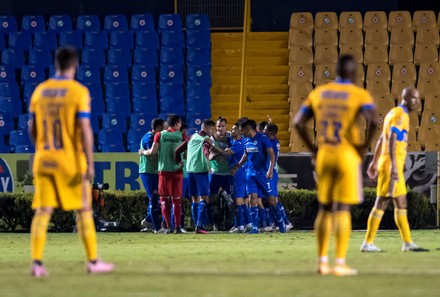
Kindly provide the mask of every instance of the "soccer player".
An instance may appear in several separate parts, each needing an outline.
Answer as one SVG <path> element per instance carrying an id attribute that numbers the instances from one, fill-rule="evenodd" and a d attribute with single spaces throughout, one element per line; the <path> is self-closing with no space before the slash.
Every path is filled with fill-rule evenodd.
<path id="1" fill-rule="evenodd" d="M 264 133 L 264 131 L 268 123 L 269 122 L 263 121 L 262 121 L 258 123 L 257 128 L 257 132 Z"/>
<path id="2" fill-rule="evenodd" d="M 376 178 L 378 175 L 377 194 L 375 204 L 369 216 L 366 236 L 360 248 L 361 252 L 381 252 L 382 250 L 375 246 L 373 242 L 385 210 L 391 200 L 393 201 L 395 222 L 400 232 L 401 237 L 403 241 L 402 252 L 413 252 L 428 251 L 412 242 L 409 225 L 407 217 L 407 204 L 406 195 L 407 191 L 405 183 L 404 172 L 404 167 L 407 151 L 408 132 L 410 128 L 408 113 L 420 109 L 420 102 L 419 93 L 413 86 L 403 89 L 401 96 L 402 98 L 401 104 L 390 111 L 385 118 L 383 127 L 383 131 L 377 142 L 373 159 L 368 168 L 367 172 L 370 178 Z"/>
<path id="3" fill-rule="evenodd" d="M 31 249 L 32 261 L 31 274 L 35 277 L 43 277 L 49 275 L 42 262 L 48 226 L 54 209 L 59 207 L 67 211 L 76 210 L 77 227 L 79 235 L 83 242 L 88 260 L 86 267 L 88 273 L 105 273 L 113 270 L 115 265 L 98 260 L 96 232 L 91 206 L 91 182 L 94 177 L 93 136 L 90 121 L 90 98 L 88 90 L 74 79 L 79 60 L 75 49 L 68 47 L 64 47 L 57 50 L 55 58 L 56 73 L 54 77 L 40 84 L 33 93 L 30 104 L 29 111 L 32 118 L 29 127 L 29 133 L 35 145 L 36 151 L 33 166 L 35 189 L 35 193 L 32 205 L 35 212 L 31 228 Z"/>
<path id="4" fill-rule="evenodd" d="M 186 139 L 180 130 L 182 124 L 180 116 L 174 115 L 170 115 L 167 120 L 169 128 L 155 134 L 154 138 L 153 145 L 149 150 L 141 152 L 147 156 L 153 156 L 158 154 L 158 168 L 159 176 L 158 191 L 160 198 L 162 214 L 166 223 L 167 231 L 164 233 L 171 233 L 172 230 L 170 221 L 171 217 L 171 198 L 174 209 L 174 213 L 175 233 L 183 233 L 181 229 L 181 201 L 183 181 L 182 165 L 178 163 L 175 154 L 176 148 Z"/>
<path id="5" fill-rule="evenodd" d="M 366 91 L 355 85 L 357 64 L 352 55 L 341 55 L 336 67 L 338 78 L 333 82 L 318 87 L 309 94 L 306 100 L 294 119 L 294 125 L 303 141 L 312 152 L 312 158 L 316 160 L 316 171 L 318 178 L 318 193 L 319 209 L 314 228 L 316 233 L 318 246 L 318 273 L 323 274 L 333 273 L 338 276 L 356 275 L 357 271 L 346 265 L 346 257 L 351 230 L 351 221 L 350 206 L 362 202 L 361 168 L 363 152 L 368 146 L 372 138 L 377 122 L 376 110 L 372 96 Z M 367 138 L 365 143 L 360 143 L 360 129 L 356 124 L 355 120 L 360 111 L 368 119 Z M 318 149 L 313 143 L 306 132 L 306 122 L 314 117 L 317 124 Z M 336 252 L 335 266 L 332 271 L 329 264 L 328 253 L 329 239 L 333 229 L 335 234 Z M 332 218 L 334 225 L 332 229 Z"/>
<path id="6" fill-rule="evenodd" d="M 143 137 L 140 144 L 139 155 L 140 155 L 139 166 L 139 172 L 142 182 L 147 193 L 147 200 L 149 200 L 145 217 L 141 224 L 142 226 L 147 220 L 153 224 L 154 232 L 158 232 L 160 228 L 160 211 L 158 191 L 158 163 L 157 156 L 153 156 L 147 157 L 142 153 L 152 147 L 155 134 L 161 132 L 164 127 L 164 120 L 156 118 L 151 121 L 151 131 L 147 132 Z M 147 231 L 146 228 L 140 231 Z"/>

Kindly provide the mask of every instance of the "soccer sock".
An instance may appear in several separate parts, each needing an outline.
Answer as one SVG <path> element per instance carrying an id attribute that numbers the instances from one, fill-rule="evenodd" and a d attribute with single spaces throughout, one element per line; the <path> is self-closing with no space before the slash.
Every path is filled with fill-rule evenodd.
<path id="1" fill-rule="evenodd" d="M 171 226 L 170 220 L 171 212 L 171 207 L 169 199 L 171 198 L 166 198 L 160 197 L 162 215 L 168 228 L 172 227 Z"/>
<path id="2" fill-rule="evenodd" d="M 331 212 L 320 210 L 315 220 L 314 225 L 314 230 L 316 235 L 318 248 L 318 257 L 323 260 L 323 257 L 327 257 L 327 263 L 328 261 L 328 256 L 329 244 L 332 227 L 332 216 Z"/>
<path id="3" fill-rule="evenodd" d="M 161 213 L 159 205 L 159 198 L 157 197 L 153 197 L 152 200 L 152 207 L 151 211 L 152 223 L 155 230 L 158 231 L 161 227 L 160 213 Z"/>
<path id="4" fill-rule="evenodd" d="M 237 205 L 234 210 L 234 227 L 238 228 L 236 227 L 240 226 L 238 224 L 238 212 L 240 208 Z"/>
<path id="5" fill-rule="evenodd" d="M 236 227 L 240 227 L 244 226 L 244 220 L 243 207 L 242 209 L 241 205 L 236 205 L 236 220 L 237 224 Z"/>
<path id="6" fill-rule="evenodd" d="M 213 211 L 213 205 L 214 207 L 213 203 L 207 203 L 207 210 L 208 224 L 214 226 Z"/>
<path id="7" fill-rule="evenodd" d="M 276 225 L 279 227 L 279 231 L 282 233 L 284 233 L 286 232 L 286 228 L 280 211 L 278 203 L 275 207 L 273 206 L 271 206 L 272 212 L 274 213 Z"/>
<path id="8" fill-rule="evenodd" d="M 170 214 L 171 212 L 170 219 L 171 229 L 174 230 L 175 230 L 175 226 L 174 211 L 174 204 L 172 204 L 171 206 L 171 210 Z"/>
<path id="9" fill-rule="evenodd" d="M 147 205 L 146 215 L 145 218 L 147 222 L 152 223 L 152 199 L 149 199 L 149 201 Z"/>
<path id="10" fill-rule="evenodd" d="M 195 226 L 197 226 L 198 220 L 198 213 L 199 203 L 193 202 L 192 203 L 192 218 Z"/>
<path id="11" fill-rule="evenodd" d="M 366 233 L 365 240 L 368 243 L 373 243 L 375 237 L 381 221 L 384 213 L 384 211 L 376 208 L 373 208 L 370 213 L 369 216 L 367 224 L 367 229 Z"/>
<path id="12" fill-rule="evenodd" d="M 175 230 L 181 228 L 181 218 L 182 212 L 181 203 L 181 199 L 179 198 L 173 198 L 174 214 Z"/>
<path id="13" fill-rule="evenodd" d="M 244 205 L 241 205 L 241 207 L 243 211 L 244 223 L 245 221 L 246 225 L 252 223 L 252 222 L 249 209 L 246 204 L 242 204 Z"/>
<path id="14" fill-rule="evenodd" d="M 405 209 L 398 209 L 396 208 L 394 212 L 394 216 L 395 222 L 400 232 L 401 237 L 404 242 L 408 243 L 412 242 L 411 236 L 410 229 L 407 216 L 407 210 Z"/>
<path id="15" fill-rule="evenodd" d="M 254 229 L 258 230 L 259 226 L 259 221 L 258 206 L 252 206 L 250 209 L 250 215 L 252 222 L 253 226 L 253 230 Z"/>
<path id="16" fill-rule="evenodd" d="M 97 239 L 96 230 L 93 218 L 92 211 L 82 211 L 81 213 L 77 212 L 77 224 L 79 237 L 81 238 L 85 248 L 87 257 L 89 261 L 97 260 L 98 256 L 97 255 Z"/>
<path id="17" fill-rule="evenodd" d="M 334 228 L 335 232 L 336 254 L 336 261 L 344 261 L 346 257 L 348 248 L 351 231 L 352 226 L 351 223 L 351 215 L 349 211 L 338 211 L 334 213 Z"/>
<path id="18" fill-rule="evenodd" d="M 203 227 L 203 224 L 206 217 L 206 207 L 207 209 L 206 202 L 203 200 L 201 200 L 199 204 L 198 211 L 198 216 L 196 226 L 199 228 Z"/>
<path id="19" fill-rule="evenodd" d="M 266 218 L 267 226 L 272 226 L 274 223 L 273 215 L 270 209 L 270 207 L 266 207 L 268 208 L 265 208 L 266 214 Z"/>
<path id="20" fill-rule="evenodd" d="M 277 207 L 279 207 L 281 216 L 282 216 L 283 220 L 285 224 L 290 224 L 290 222 L 287 216 L 285 209 L 283 205 L 279 200 L 277 203 Z"/>
<path id="21" fill-rule="evenodd" d="M 185 208 L 183 204 L 181 202 L 181 228 L 185 228 Z"/>
<path id="22" fill-rule="evenodd" d="M 265 228 L 267 227 L 267 223 L 266 221 L 267 219 L 266 214 L 266 210 L 264 208 L 260 208 L 259 206 L 258 211 L 258 213 L 261 226 L 261 227 Z"/>
<path id="23" fill-rule="evenodd" d="M 51 216 L 49 213 L 41 211 L 37 211 L 34 216 L 31 227 L 31 251 L 32 259 L 37 261 L 41 261 L 43 256 L 43 252 L 47 235 L 47 231 Z"/>

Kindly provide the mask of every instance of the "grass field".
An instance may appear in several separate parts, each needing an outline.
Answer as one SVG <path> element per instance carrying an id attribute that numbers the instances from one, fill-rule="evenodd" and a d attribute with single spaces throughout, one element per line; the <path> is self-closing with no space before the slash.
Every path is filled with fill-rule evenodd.
<path id="1" fill-rule="evenodd" d="M 413 231 L 413 239 L 420 245 L 432 250 L 428 253 L 402 253 L 400 237 L 397 231 L 379 232 L 376 244 L 387 252 L 374 254 L 361 254 L 358 249 L 365 232 L 353 232 L 349 255 L 349 263 L 361 272 L 357 277 L 342 278 L 315 275 L 315 243 L 313 233 L 297 231 L 286 234 L 235 235 L 223 234 L 197 235 L 193 234 L 177 235 L 158 235 L 139 233 L 99 233 L 99 250 L 103 259 L 116 262 L 117 267 L 114 273 L 106 275 L 85 275 L 84 252 L 76 234 L 50 234 L 45 252 L 45 263 L 50 273 L 47 279 L 32 279 L 29 274 L 29 234 L 0 234 L 0 297 L 37 296 L 46 297 L 93 296 L 124 297 L 159 296 L 211 296 L 215 297 L 232 296 L 339 296 L 440 296 L 440 249 L 440 230 L 426 231 Z"/>

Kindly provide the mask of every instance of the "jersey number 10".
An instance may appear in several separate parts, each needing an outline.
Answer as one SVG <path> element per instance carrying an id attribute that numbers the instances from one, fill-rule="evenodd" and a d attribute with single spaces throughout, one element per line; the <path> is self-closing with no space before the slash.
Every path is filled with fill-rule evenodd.
<path id="1" fill-rule="evenodd" d="M 45 150 L 49 150 L 52 148 L 56 150 L 63 149 L 62 134 L 61 120 L 57 119 L 50 123 L 45 119 L 44 121 L 43 119 L 44 133 L 44 144 L 45 142 L 44 148 Z M 52 139 L 51 139 L 48 127 L 51 123 L 52 137 Z"/>

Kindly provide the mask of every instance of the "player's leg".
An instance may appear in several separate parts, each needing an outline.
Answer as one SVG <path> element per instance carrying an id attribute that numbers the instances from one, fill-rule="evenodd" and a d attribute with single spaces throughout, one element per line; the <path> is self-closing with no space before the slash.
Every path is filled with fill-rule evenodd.
<path id="1" fill-rule="evenodd" d="M 161 226 L 161 216 L 160 199 L 158 193 L 158 186 L 159 180 L 158 174 L 148 174 L 148 185 L 150 192 L 151 211 L 151 215 L 153 227 L 156 232 L 160 230 Z"/>
<path id="2" fill-rule="evenodd" d="M 200 197 L 200 202 L 198 210 L 198 216 L 196 229 L 196 233 L 201 234 L 207 234 L 207 233 L 203 226 L 207 219 L 208 213 L 208 204 L 210 187 L 209 186 L 209 173 L 199 173 L 195 175 L 196 179 L 197 190 L 196 194 Z"/>
<path id="3" fill-rule="evenodd" d="M 259 229 L 260 227 L 260 232 L 266 232 L 267 230 L 267 221 L 266 212 L 264 207 L 263 200 L 262 196 L 261 191 L 259 191 L 257 203 L 258 207 L 258 213 L 260 224 Z"/>
<path id="4" fill-rule="evenodd" d="M 159 180 L 158 191 L 160 198 L 161 209 L 162 215 L 166 225 L 167 231 L 171 231 L 171 206 L 170 197 L 172 194 L 172 179 L 169 172 L 160 172 L 159 175 Z"/>
<path id="5" fill-rule="evenodd" d="M 182 215 L 181 217 L 182 212 L 181 199 L 182 195 L 183 179 L 183 174 L 182 172 L 178 172 L 173 174 L 172 179 L 173 180 L 172 185 L 173 186 L 172 193 L 172 197 L 174 220 L 174 229 L 176 233 L 183 233 L 181 230 L 181 221 Z"/>
<path id="6" fill-rule="evenodd" d="M 320 204 L 317 216 L 314 222 L 314 230 L 317 242 L 318 260 L 318 273 L 325 275 L 330 273 L 330 269 L 328 253 L 329 247 L 330 238 L 332 230 L 332 207 L 331 203 L 329 204 Z"/>
<path id="7" fill-rule="evenodd" d="M 387 197 L 383 197 L 377 196 L 374 206 L 369 215 L 367 225 L 367 229 L 365 237 L 360 249 L 363 252 L 381 252 L 381 249 L 374 245 L 374 240 L 385 210 L 388 206 L 389 202 L 391 198 Z M 378 186 L 379 188 L 379 183 Z"/>
<path id="8" fill-rule="evenodd" d="M 249 176 L 251 175 L 247 176 L 246 177 L 246 191 L 249 195 L 250 199 L 249 198 L 250 208 L 250 217 L 252 225 L 252 229 L 248 232 L 252 234 L 259 233 L 259 225 L 258 204 L 258 184 L 257 184 L 255 176 Z"/>
<path id="9" fill-rule="evenodd" d="M 141 225 L 144 227 L 146 227 L 147 222 L 152 223 L 151 219 L 152 219 L 151 215 L 151 211 L 152 205 L 151 199 L 149 196 L 148 181 L 147 174 L 145 173 L 140 173 L 139 175 L 140 177 L 145 190 L 146 190 L 146 195 L 145 199 L 146 203 L 146 210 L 145 215 L 142 221 L 141 220 Z M 145 228 L 140 231 L 147 231 L 148 228 Z"/>

